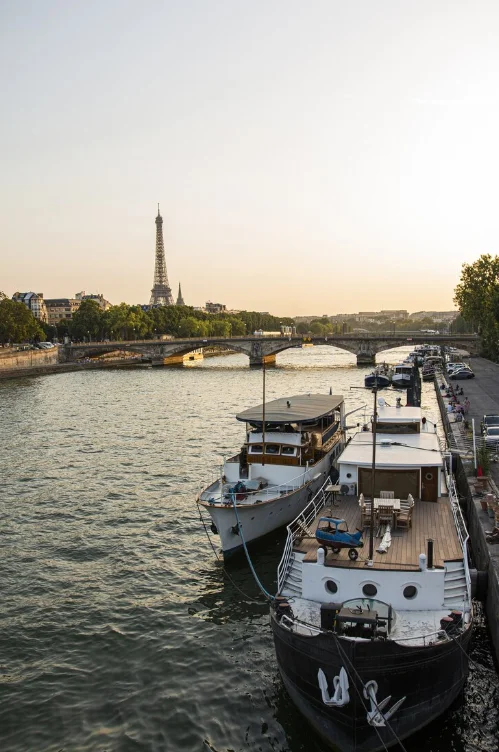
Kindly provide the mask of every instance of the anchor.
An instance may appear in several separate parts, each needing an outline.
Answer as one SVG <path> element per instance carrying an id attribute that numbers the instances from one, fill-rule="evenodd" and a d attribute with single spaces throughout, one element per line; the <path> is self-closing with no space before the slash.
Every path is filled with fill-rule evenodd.
<path id="1" fill-rule="evenodd" d="M 321 690 L 323 703 L 328 706 L 340 707 L 349 703 L 349 685 L 348 676 L 343 666 L 338 674 L 333 680 L 334 692 L 331 698 L 329 694 L 327 679 L 321 667 L 318 672 L 318 682 Z"/>
<path id="2" fill-rule="evenodd" d="M 391 699 L 391 695 L 377 703 L 376 694 L 378 690 L 378 686 L 376 681 L 372 680 L 366 683 L 363 692 L 365 698 L 370 700 L 371 705 L 371 709 L 367 714 L 367 721 L 371 726 L 382 727 L 386 725 L 385 721 L 392 717 L 405 700 L 406 696 L 397 701 L 385 714 L 381 712 L 388 704 Z"/>

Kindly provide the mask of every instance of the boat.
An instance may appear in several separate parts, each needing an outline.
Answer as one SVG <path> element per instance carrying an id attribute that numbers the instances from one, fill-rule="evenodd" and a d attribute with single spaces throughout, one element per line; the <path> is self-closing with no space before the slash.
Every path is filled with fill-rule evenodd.
<path id="1" fill-rule="evenodd" d="M 303 512 L 290 524 L 278 574 L 277 595 L 271 605 L 271 622 L 279 671 L 291 699 L 326 743 L 343 752 L 376 752 L 392 747 L 442 714 L 460 694 L 468 674 L 468 651 L 473 619 L 470 572 L 467 555 L 468 536 L 453 480 L 439 447 L 438 437 L 417 407 L 400 407 L 400 400 L 396 407 L 375 404 L 371 433 L 361 432 L 353 437 L 338 459 L 341 494 L 333 506 L 323 486 Z"/>
<path id="2" fill-rule="evenodd" d="M 391 384 L 392 372 L 390 368 L 387 364 L 380 364 L 369 374 L 365 376 L 364 383 L 365 387 L 371 388 L 376 385 L 380 388 L 387 387 Z"/>
<path id="3" fill-rule="evenodd" d="M 414 365 L 410 363 L 402 363 L 395 365 L 392 376 L 392 385 L 398 387 L 407 388 L 413 385 L 414 381 Z"/>
<path id="4" fill-rule="evenodd" d="M 209 526 L 214 534 L 219 536 L 224 559 L 243 549 L 245 545 L 287 524 L 301 512 L 334 468 L 334 463 L 345 444 L 345 424 L 344 401 L 342 395 L 306 394 L 280 398 L 248 409 L 236 415 L 236 419 L 246 424 L 245 440 L 240 452 L 224 461 L 217 478 L 200 493 L 197 499 L 198 507 L 210 516 Z"/>

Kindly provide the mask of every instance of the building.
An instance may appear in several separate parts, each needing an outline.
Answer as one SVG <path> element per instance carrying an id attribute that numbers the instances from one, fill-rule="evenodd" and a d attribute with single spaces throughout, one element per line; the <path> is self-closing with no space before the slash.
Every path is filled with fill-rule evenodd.
<path id="1" fill-rule="evenodd" d="M 79 299 L 58 298 L 60 299 L 46 299 L 45 301 L 48 317 L 48 323 L 55 326 L 62 320 L 71 320 L 74 314 L 79 308 L 82 301 Z"/>
<path id="2" fill-rule="evenodd" d="M 210 301 L 206 301 L 205 308 L 206 312 L 214 314 L 221 313 L 226 311 L 226 305 L 218 303 L 214 303 Z"/>
<path id="3" fill-rule="evenodd" d="M 180 282 L 179 284 L 178 295 L 176 305 L 179 306 L 185 306 L 185 303 L 182 295 Z"/>
<path id="4" fill-rule="evenodd" d="M 174 305 L 171 289 L 169 285 L 166 266 L 165 254 L 162 228 L 163 222 L 158 205 L 158 214 L 155 220 L 156 228 L 155 270 L 154 275 L 153 287 L 151 291 L 150 306 Z"/>
<path id="5" fill-rule="evenodd" d="M 436 322 L 451 322 L 455 320 L 459 315 L 459 311 L 456 310 L 452 311 L 443 312 L 433 311 L 423 311 L 412 313 L 409 318 L 416 321 L 426 319 L 431 319 Z"/>
<path id="6" fill-rule="evenodd" d="M 26 292 L 24 293 L 16 292 L 12 297 L 13 301 L 24 303 L 38 320 L 44 323 L 48 323 L 48 317 L 47 310 L 43 296 L 43 293 Z"/>
<path id="7" fill-rule="evenodd" d="M 408 310 L 382 310 L 379 315 L 385 318 L 396 319 L 406 320 L 408 317 Z"/>
<path id="8" fill-rule="evenodd" d="M 111 303 L 107 300 L 106 300 L 102 294 L 87 294 L 83 291 L 75 294 L 75 299 L 81 303 L 84 300 L 95 300 L 103 311 L 107 310 L 111 307 Z"/>

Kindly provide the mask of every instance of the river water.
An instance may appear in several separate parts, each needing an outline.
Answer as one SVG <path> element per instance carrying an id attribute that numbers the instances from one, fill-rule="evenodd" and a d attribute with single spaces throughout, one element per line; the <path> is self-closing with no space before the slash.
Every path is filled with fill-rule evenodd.
<path id="1" fill-rule="evenodd" d="M 0 381 L 0 448 L 2 480 L 0 490 L 0 749 L 4 752 L 179 752 L 322 752 L 325 748 L 291 704 L 278 676 L 267 611 L 243 559 L 226 573 L 208 543 L 197 514 L 194 495 L 224 454 L 233 453 L 241 445 L 243 425 L 234 420 L 234 413 L 261 401 L 262 372 L 249 369 L 246 356 L 234 355 L 195 362 L 182 369 L 100 370 Z M 408 752 L 479 751 L 495 752 L 499 748 L 498 707 L 499 691 L 485 623 L 479 618 L 473 643 L 471 672 L 463 700 L 437 722 L 404 743 Z M 372 413 L 370 392 L 349 387 L 362 385 L 367 369 L 356 368 L 353 357 L 332 347 L 288 351 L 278 356 L 278 367 L 267 370 L 267 399 L 304 392 L 343 393 L 349 410 L 365 405 L 349 422 L 361 421 Z M 254 564 L 265 585 L 272 591 L 285 534 L 277 532 L 254 552 Z M 425 386 L 423 403 L 436 420 L 438 413 L 431 383 Z M 383 354 L 388 362 L 400 361 L 400 351 Z"/>

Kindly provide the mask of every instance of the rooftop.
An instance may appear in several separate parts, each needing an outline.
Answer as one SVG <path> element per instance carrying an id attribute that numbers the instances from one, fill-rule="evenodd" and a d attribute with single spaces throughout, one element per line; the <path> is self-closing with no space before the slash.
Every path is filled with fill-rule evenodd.
<path id="1" fill-rule="evenodd" d="M 437 434 L 431 431 L 425 431 L 415 434 L 378 434 L 376 438 L 376 467 L 408 467 L 435 466 L 441 464 L 441 454 Z M 372 466 L 372 432 L 361 432 L 355 434 L 339 458 L 337 463 L 361 466 Z"/>
<path id="2" fill-rule="evenodd" d="M 343 396 L 337 395 L 309 394 L 305 395 L 297 395 L 276 399 L 265 404 L 265 424 L 300 423 L 315 420 L 328 414 L 339 407 L 343 402 Z M 236 415 L 237 420 L 252 423 L 263 423 L 263 404 L 248 409 Z"/>

